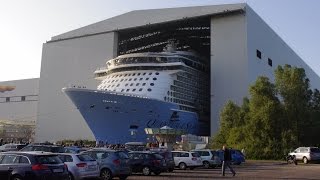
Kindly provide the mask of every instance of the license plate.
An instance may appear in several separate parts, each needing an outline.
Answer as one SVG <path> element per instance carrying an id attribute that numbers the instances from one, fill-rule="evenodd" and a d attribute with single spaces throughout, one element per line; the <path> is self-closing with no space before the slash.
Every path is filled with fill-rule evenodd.
<path id="1" fill-rule="evenodd" d="M 57 169 L 53 169 L 54 174 L 55 173 L 59 173 L 63 172 L 63 169 L 59 169 L 61 168 Z"/>

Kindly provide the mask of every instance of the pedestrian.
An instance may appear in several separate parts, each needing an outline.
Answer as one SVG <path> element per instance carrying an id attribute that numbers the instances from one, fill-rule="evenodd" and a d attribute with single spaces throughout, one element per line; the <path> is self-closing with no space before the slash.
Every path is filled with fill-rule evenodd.
<path id="1" fill-rule="evenodd" d="M 228 167 L 233 174 L 234 177 L 236 173 L 230 165 L 232 158 L 230 150 L 225 146 L 227 145 L 223 145 L 222 150 L 223 150 L 224 158 L 222 164 L 222 176 L 225 176 L 225 170 L 226 166 Z"/>

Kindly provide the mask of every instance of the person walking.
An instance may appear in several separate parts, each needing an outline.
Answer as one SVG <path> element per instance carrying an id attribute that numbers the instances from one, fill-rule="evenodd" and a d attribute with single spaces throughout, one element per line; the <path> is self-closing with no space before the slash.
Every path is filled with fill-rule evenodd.
<path id="1" fill-rule="evenodd" d="M 226 166 L 228 167 L 233 174 L 234 177 L 236 174 L 236 173 L 230 165 L 232 158 L 230 150 L 224 145 L 222 148 L 224 156 L 224 158 L 222 164 L 222 176 L 225 176 L 225 170 Z"/>

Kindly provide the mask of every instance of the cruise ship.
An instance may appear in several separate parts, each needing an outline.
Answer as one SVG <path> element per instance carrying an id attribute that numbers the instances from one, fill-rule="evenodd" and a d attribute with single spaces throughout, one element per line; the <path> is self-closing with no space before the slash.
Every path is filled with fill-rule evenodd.
<path id="1" fill-rule="evenodd" d="M 62 89 L 79 110 L 97 140 L 108 141 L 108 143 L 123 143 L 131 141 L 146 141 L 153 137 L 147 137 L 144 128 L 160 128 L 164 126 L 168 126 L 172 128 L 183 129 L 189 134 L 200 135 L 209 135 L 210 124 L 210 120 L 209 67 L 209 61 L 202 57 L 191 51 L 178 51 L 174 43 L 169 43 L 162 52 L 155 52 L 133 53 L 119 56 L 106 62 L 106 66 L 95 71 L 95 78 L 101 82 L 96 89 L 92 89 L 68 87 Z"/>

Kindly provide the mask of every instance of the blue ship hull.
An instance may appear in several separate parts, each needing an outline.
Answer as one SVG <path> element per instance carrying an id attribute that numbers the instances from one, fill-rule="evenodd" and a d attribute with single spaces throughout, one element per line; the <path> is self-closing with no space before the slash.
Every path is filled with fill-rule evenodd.
<path id="1" fill-rule="evenodd" d="M 123 143 L 131 141 L 146 141 L 148 137 L 145 132 L 144 128 L 160 128 L 164 126 L 168 126 L 172 128 L 183 129 L 189 134 L 199 134 L 199 122 L 197 113 L 179 110 L 179 108 L 177 104 L 167 102 L 154 99 L 146 98 L 140 96 L 129 94 L 104 91 L 73 88 L 65 88 L 64 91 L 77 107 L 97 140 L 108 141 L 108 143 Z"/>

